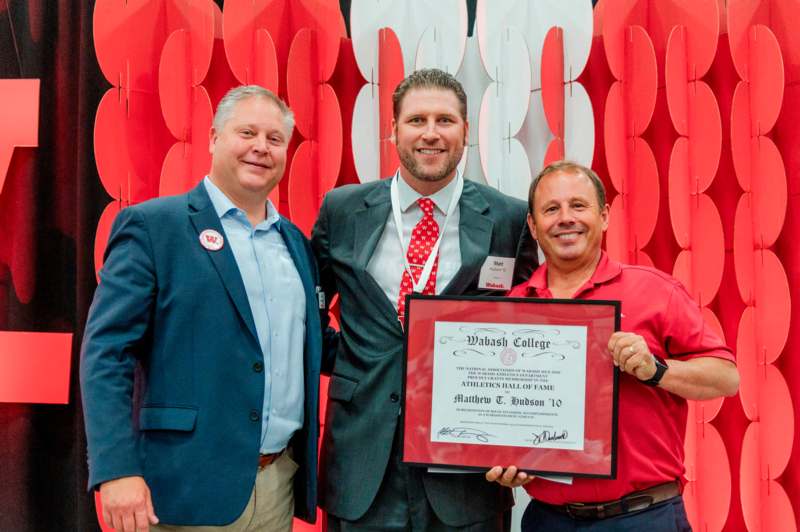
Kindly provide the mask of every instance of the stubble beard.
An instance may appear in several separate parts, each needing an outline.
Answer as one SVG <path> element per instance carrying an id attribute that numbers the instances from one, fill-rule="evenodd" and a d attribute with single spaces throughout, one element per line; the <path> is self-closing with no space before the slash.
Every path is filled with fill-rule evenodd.
<path id="1" fill-rule="evenodd" d="M 430 182 L 435 182 L 440 181 L 450 176 L 457 166 L 463 154 L 463 148 L 448 157 L 441 171 L 435 172 L 425 172 L 414 156 L 412 150 L 397 150 L 401 164 L 413 177 L 421 181 Z"/>

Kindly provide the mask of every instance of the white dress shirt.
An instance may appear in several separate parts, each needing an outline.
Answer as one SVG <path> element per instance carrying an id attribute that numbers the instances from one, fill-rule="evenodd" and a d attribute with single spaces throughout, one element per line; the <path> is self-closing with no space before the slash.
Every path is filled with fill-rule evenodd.
<path id="1" fill-rule="evenodd" d="M 383 232 L 367 267 L 367 271 L 376 281 L 392 304 L 397 309 L 400 285 L 404 268 L 403 257 L 406 253 L 413 229 L 422 218 L 423 214 L 416 201 L 423 196 L 412 188 L 400 176 L 398 183 L 399 201 L 402 213 L 403 241 L 405 247 L 401 247 L 393 215 L 390 210 Z M 439 258 L 435 291 L 438 295 L 451 281 L 461 266 L 461 258 L 459 238 L 459 223 L 460 217 L 459 208 L 456 207 L 445 229 L 439 249 Z M 461 176 L 457 176 L 449 184 L 429 197 L 434 202 L 434 217 L 441 231 L 447 218 L 446 213 L 455 190 L 457 179 Z"/>

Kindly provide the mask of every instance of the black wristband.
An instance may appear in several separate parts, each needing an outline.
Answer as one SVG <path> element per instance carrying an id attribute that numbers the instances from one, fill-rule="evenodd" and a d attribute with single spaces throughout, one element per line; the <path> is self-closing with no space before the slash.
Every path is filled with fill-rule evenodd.
<path id="1" fill-rule="evenodd" d="M 660 357 L 653 355 L 656 368 L 656 371 L 653 376 L 649 379 L 640 381 L 644 384 L 653 387 L 658 386 L 658 385 L 662 379 L 665 372 L 667 371 L 668 367 L 664 359 Z"/>

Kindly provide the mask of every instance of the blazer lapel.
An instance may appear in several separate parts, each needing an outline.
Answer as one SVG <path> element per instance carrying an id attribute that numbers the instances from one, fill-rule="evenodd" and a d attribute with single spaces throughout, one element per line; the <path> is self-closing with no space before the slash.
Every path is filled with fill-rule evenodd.
<path id="1" fill-rule="evenodd" d="M 258 342 L 258 338 L 253 318 L 242 279 L 232 251 L 229 245 L 225 245 L 218 251 L 206 250 L 206 254 L 209 256 L 238 312 L 248 328 L 254 339 Z M 224 231 L 219 219 L 202 181 L 199 185 L 189 192 L 189 217 L 198 235 L 206 229 L 213 229 L 224 235 Z"/>
<path id="2" fill-rule="evenodd" d="M 465 292 L 475 278 L 479 275 L 480 269 L 484 263 L 490 249 L 493 227 L 493 221 L 485 214 L 489 207 L 488 203 L 473 184 L 469 181 L 465 180 L 459 207 L 460 220 L 459 225 L 459 239 L 461 259 L 461 266 L 452 280 L 442 292 L 444 294 L 461 294 Z"/>
<path id="3" fill-rule="evenodd" d="M 354 272 L 365 291 L 367 297 L 376 303 L 389 320 L 397 322 L 397 314 L 392 303 L 388 299 L 383 290 L 367 271 L 367 267 L 383 232 L 389 215 L 391 211 L 390 186 L 390 179 L 386 179 L 365 197 L 363 208 L 353 212 L 352 219 L 355 224 L 353 255 L 355 259 Z"/>
<path id="4" fill-rule="evenodd" d="M 312 279 L 308 255 L 304 249 L 295 232 L 290 230 L 286 221 L 282 219 L 279 225 L 279 229 L 293 262 L 302 282 L 307 301 L 307 307 L 309 307 L 308 303 L 311 303 L 313 298 L 313 307 L 307 308 L 307 315 L 317 314 L 316 287 Z"/>

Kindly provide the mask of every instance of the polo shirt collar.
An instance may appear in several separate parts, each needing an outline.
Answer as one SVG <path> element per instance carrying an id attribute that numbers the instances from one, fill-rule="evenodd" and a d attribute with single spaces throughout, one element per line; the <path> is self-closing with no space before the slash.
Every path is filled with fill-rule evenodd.
<path id="1" fill-rule="evenodd" d="M 601 256 L 594 272 L 587 282 L 576 291 L 576 296 L 597 285 L 605 283 L 615 278 L 621 274 L 621 264 L 608 257 L 606 252 L 601 249 Z M 528 282 L 528 291 L 541 291 L 547 289 L 547 262 L 545 261 L 532 275 Z"/>
<path id="2" fill-rule="evenodd" d="M 406 212 L 419 199 L 424 197 L 410 186 L 399 174 L 399 169 L 397 174 L 398 180 L 398 192 L 401 211 Z M 456 183 L 460 176 L 458 170 L 456 170 L 456 176 L 445 187 L 433 194 L 427 197 L 431 199 L 441 213 L 446 213 L 455 190 Z"/>

